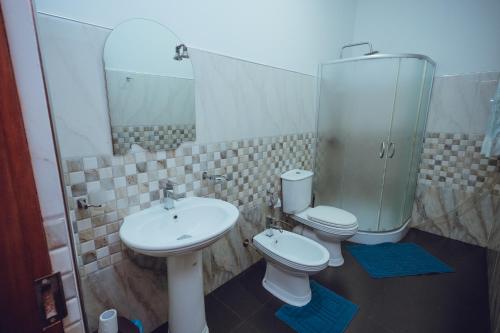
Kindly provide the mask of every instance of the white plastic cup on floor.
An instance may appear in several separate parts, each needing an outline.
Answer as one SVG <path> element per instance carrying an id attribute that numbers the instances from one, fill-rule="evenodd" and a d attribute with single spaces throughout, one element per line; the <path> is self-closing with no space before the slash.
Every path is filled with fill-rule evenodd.
<path id="1" fill-rule="evenodd" d="M 117 311 L 114 309 L 110 309 L 105 311 L 99 316 L 99 322 L 98 333 L 118 333 Z"/>

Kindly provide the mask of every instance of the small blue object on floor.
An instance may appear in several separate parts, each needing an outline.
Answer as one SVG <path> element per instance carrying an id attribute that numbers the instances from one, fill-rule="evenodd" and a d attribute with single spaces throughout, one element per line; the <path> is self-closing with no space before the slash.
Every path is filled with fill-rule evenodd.
<path id="1" fill-rule="evenodd" d="M 383 243 L 375 245 L 363 245 L 359 244 L 347 246 L 347 250 L 352 254 L 368 273 L 372 278 L 380 278 L 397 277 L 438 273 L 444 273 L 453 272 L 454 270 L 438 259 L 421 247 L 413 243 Z"/>
<path id="2" fill-rule="evenodd" d="M 276 316 L 296 331 L 300 333 L 322 333 L 326 332 L 333 333 L 343 333 L 359 309 L 358 306 L 333 292 L 314 281 L 310 281 L 312 298 L 308 304 L 302 307 L 296 307 L 288 304 L 284 305 L 276 312 Z"/>
<path id="3" fill-rule="evenodd" d="M 143 333 L 144 331 L 143 325 L 141 320 L 137 319 L 134 319 L 130 321 L 138 328 L 140 333 Z"/>

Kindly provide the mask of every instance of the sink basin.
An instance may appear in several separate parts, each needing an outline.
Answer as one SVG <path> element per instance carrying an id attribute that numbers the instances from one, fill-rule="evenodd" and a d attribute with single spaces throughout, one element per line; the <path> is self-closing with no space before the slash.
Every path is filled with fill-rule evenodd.
<path id="1" fill-rule="evenodd" d="M 175 209 L 167 210 L 161 205 L 157 205 L 126 217 L 120 231 L 120 237 L 126 246 L 140 253 L 158 257 L 162 257 L 181 254 L 198 250 L 211 244 L 220 238 L 235 224 L 239 213 L 236 207 L 222 200 L 206 198 L 193 197 L 175 201 Z"/>
<path id="2" fill-rule="evenodd" d="M 126 217 L 119 231 L 120 238 L 126 246 L 140 253 L 158 257 L 167 257 L 168 295 L 169 304 L 168 325 L 169 333 L 208 333 L 208 327 L 206 323 L 204 302 L 202 260 L 201 249 L 208 246 L 226 234 L 236 223 L 239 213 L 237 208 L 225 201 L 207 198 L 192 197 L 175 201 L 174 209 L 167 210 L 161 205 L 157 205 Z"/>

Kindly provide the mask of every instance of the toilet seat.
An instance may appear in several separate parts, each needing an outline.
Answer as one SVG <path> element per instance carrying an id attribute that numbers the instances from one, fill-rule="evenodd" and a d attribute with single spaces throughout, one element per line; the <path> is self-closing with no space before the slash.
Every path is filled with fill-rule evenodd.
<path id="1" fill-rule="evenodd" d="M 354 215 L 340 209 L 334 207 L 322 206 L 317 207 L 324 207 L 333 208 L 338 211 L 341 211 L 346 214 L 338 215 L 348 217 L 347 222 L 343 225 L 340 223 L 329 223 L 329 221 L 320 220 L 316 217 L 320 214 L 316 215 L 314 209 L 310 207 L 301 212 L 300 212 L 292 216 L 294 219 L 312 228 L 312 229 L 316 229 L 329 234 L 342 235 L 353 235 L 357 232 L 358 226 L 357 220 Z M 310 211 L 313 210 L 312 214 L 316 219 L 310 218 Z M 352 218 L 357 222 L 352 223 Z M 324 211 L 319 211 L 322 213 Z M 351 217 L 348 215 L 353 215 Z"/>
<path id="2" fill-rule="evenodd" d="M 325 224 L 336 228 L 347 229 L 351 228 L 357 225 L 357 218 L 352 214 L 344 210 L 331 206 L 315 206 L 317 207 L 307 209 L 307 214 L 308 218 L 316 222 Z"/>

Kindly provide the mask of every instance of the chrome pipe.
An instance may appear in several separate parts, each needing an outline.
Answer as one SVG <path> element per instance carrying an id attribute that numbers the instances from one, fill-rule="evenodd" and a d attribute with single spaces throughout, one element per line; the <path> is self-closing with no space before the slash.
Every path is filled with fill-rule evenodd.
<path id="1" fill-rule="evenodd" d="M 339 63 L 355 61 L 372 60 L 376 59 L 393 58 L 413 58 L 427 61 L 435 66 L 436 62 L 429 57 L 425 55 L 419 54 L 385 54 L 379 53 L 373 55 L 354 57 L 348 58 L 344 58 L 332 61 L 324 62 L 320 63 L 320 66 Z"/>
<path id="2" fill-rule="evenodd" d="M 369 42 L 359 42 L 357 43 L 353 43 L 342 46 L 340 53 L 340 59 L 344 58 L 343 57 L 343 52 L 346 48 L 350 48 L 363 45 L 368 45 L 370 50 L 371 51 L 367 54 L 374 54 L 373 48 L 371 43 Z"/>

